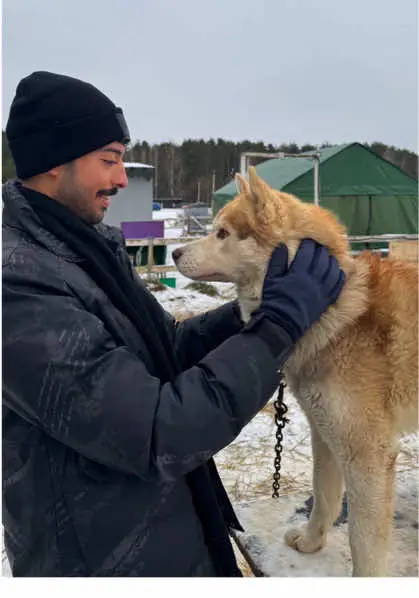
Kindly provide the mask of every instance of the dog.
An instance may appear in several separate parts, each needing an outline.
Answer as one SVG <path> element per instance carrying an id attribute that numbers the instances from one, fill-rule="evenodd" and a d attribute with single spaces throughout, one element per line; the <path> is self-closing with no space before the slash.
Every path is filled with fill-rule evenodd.
<path id="1" fill-rule="evenodd" d="M 294 196 L 273 189 L 258 176 L 251 166 L 248 180 L 237 174 L 238 195 L 219 212 L 209 235 L 175 250 L 173 255 L 178 271 L 193 280 L 232 282 L 236 285 L 243 320 L 248 321 L 252 313 L 260 304 L 263 281 L 272 250 L 281 242 L 287 245 L 291 263 L 302 239 L 308 237 L 326 246 L 337 259 L 346 276 L 345 286 L 336 303 L 330 307 L 297 344 L 282 370 L 290 388 L 306 415 L 311 431 L 313 458 L 313 486 L 314 504 L 309 521 L 302 529 L 289 529 L 284 538 L 288 545 L 304 553 L 311 553 L 325 546 L 328 533 L 341 510 L 343 491 L 346 485 L 349 514 L 348 526 L 354 576 L 384 576 L 391 541 L 394 506 L 395 467 L 399 437 L 417 430 L 418 414 L 418 274 L 415 265 L 364 251 L 357 257 L 352 256 L 345 228 L 332 213 L 316 205 L 305 203 Z"/>

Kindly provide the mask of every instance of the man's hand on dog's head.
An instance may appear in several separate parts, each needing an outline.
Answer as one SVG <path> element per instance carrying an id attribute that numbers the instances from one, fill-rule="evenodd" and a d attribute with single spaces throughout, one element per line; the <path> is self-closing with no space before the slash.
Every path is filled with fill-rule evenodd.
<path id="1" fill-rule="evenodd" d="M 338 298 L 344 286 L 345 276 L 336 259 L 325 247 L 311 239 L 304 239 L 301 243 L 293 261 L 288 269 L 288 249 L 284 244 L 280 244 L 273 252 L 269 261 L 263 285 L 261 303 L 248 324 L 248 328 L 252 328 L 252 321 L 260 320 L 262 315 L 286 332 L 294 345 L 305 333 Z"/>

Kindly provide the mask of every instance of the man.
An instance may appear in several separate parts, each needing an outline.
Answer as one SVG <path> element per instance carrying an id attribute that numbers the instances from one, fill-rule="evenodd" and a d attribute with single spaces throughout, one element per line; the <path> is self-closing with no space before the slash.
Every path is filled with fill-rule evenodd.
<path id="1" fill-rule="evenodd" d="M 178 325 L 161 307 L 132 270 L 120 230 L 100 224 L 112 194 L 127 185 L 122 156 L 130 136 L 121 110 L 96 88 L 75 78 L 39 71 L 19 82 L 5 130 L 19 178 L 4 185 L 3 246 L 3 521 L 7 553 L 14 576 L 240 576 L 228 534 L 229 528 L 240 528 L 211 457 L 231 442 L 271 397 L 278 383 L 278 371 L 300 337 L 338 297 L 345 277 L 326 249 L 306 240 L 289 270 L 286 247 L 276 249 L 270 261 L 259 310 L 244 327 L 235 302 Z"/>

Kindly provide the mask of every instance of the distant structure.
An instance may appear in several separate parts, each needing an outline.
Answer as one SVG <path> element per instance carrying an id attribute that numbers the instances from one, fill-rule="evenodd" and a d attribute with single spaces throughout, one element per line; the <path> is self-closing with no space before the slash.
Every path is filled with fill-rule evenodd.
<path id="1" fill-rule="evenodd" d="M 111 203 L 106 213 L 104 220 L 105 224 L 121 227 L 121 222 L 142 221 L 152 221 L 153 197 L 153 180 L 154 166 L 135 162 L 124 163 L 128 178 L 128 186 L 124 189 L 120 190 L 116 195 L 111 197 Z"/>

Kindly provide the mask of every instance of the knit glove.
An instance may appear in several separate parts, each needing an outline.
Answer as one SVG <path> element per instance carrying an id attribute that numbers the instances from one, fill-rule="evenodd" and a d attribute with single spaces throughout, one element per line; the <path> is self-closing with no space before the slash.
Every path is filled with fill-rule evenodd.
<path id="1" fill-rule="evenodd" d="M 336 259 L 325 247 L 310 239 L 305 239 L 301 243 L 297 253 L 292 263 L 288 269 L 288 249 L 283 243 L 274 250 L 270 259 L 263 285 L 261 303 L 259 307 L 253 314 L 245 329 L 257 333 L 259 329 L 264 330 L 256 324 L 266 318 L 277 327 L 282 346 L 287 338 L 293 346 L 321 316 L 331 304 L 335 303 L 344 285 L 345 276 Z M 272 345 L 272 327 L 269 328 L 270 345 Z"/>

